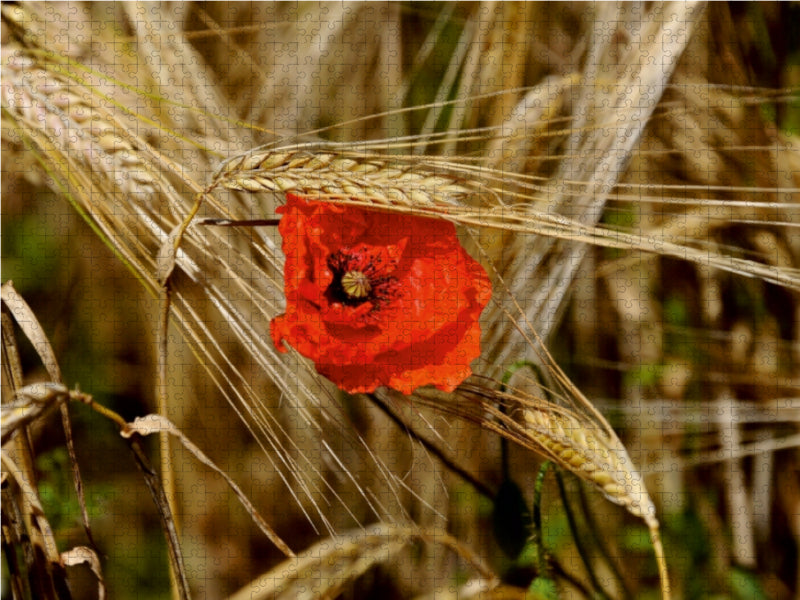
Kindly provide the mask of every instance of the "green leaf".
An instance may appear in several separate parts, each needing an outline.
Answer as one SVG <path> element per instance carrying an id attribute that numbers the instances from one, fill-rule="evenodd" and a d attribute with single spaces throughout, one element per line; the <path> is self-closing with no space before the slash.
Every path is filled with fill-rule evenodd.
<path id="1" fill-rule="evenodd" d="M 768 597 L 755 574 L 739 568 L 734 568 L 730 571 L 729 580 L 730 588 L 732 597 L 737 600 L 768 600 Z"/>
<path id="2" fill-rule="evenodd" d="M 547 577 L 541 576 L 535 578 L 527 590 L 526 599 L 547 600 L 558 600 L 558 593 L 555 581 Z"/>

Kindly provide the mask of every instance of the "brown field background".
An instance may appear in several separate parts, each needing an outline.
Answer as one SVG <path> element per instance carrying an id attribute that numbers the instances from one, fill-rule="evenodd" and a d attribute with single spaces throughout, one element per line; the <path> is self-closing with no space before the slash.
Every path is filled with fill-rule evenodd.
<path id="1" fill-rule="evenodd" d="M 532 3 L 13 3 L 3 7 L 2 275 L 29 304 L 47 336 L 69 389 L 77 387 L 127 420 L 150 413 L 163 413 L 240 487 L 275 533 L 307 562 L 282 570 L 284 556 L 256 525 L 225 482 L 177 442 L 143 441 L 154 465 L 167 447 L 172 464 L 159 467 L 173 508 L 193 598 L 284 597 L 405 598 L 493 597 L 547 597 L 538 556 L 506 554 L 501 537 L 516 533 L 493 525 L 500 485 L 513 479 L 530 511 L 537 497 L 552 580 L 560 598 L 659 598 L 661 584 L 646 525 L 562 468 L 560 480 L 550 471 L 536 493 L 543 455 L 491 426 L 492 416 L 455 397 L 346 396 L 319 378 L 298 355 L 278 356 L 263 343 L 270 317 L 282 311 L 279 237 L 273 229 L 190 228 L 175 264 L 166 371 L 159 372 L 159 251 L 223 161 L 270 143 L 320 142 L 470 179 L 478 190 L 455 209 L 432 206 L 457 222 L 465 246 L 493 277 L 496 301 L 484 312 L 484 352 L 474 369 L 497 383 L 516 360 L 541 362 L 525 329 L 533 326 L 579 393 L 556 400 L 581 415 L 581 395 L 604 414 L 624 445 L 656 507 L 674 598 L 796 598 L 800 592 L 800 463 L 797 452 L 800 417 L 800 235 L 800 9 L 793 3 L 634 4 Z M 167 548 L 156 508 L 125 443 L 108 420 L 76 402 L 68 409 L 94 545 L 86 537 L 61 420 L 54 414 L 33 421 L 26 429 L 35 486 L 59 552 L 92 545 L 110 598 L 171 598 Z M 232 183 L 204 205 L 201 216 L 272 217 L 282 193 L 246 193 Z M 22 547 L 6 536 L 13 489 L 4 463 L 3 597 L 12 597 L 13 555 L 24 564 Z M 97 578 L 84 564 L 65 570 L 74 598 L 96 597 Z M 26 383 L 49 379 L 36 352 L 16 329 Z M 509 381 L 520 394 L 548 400 L 548 387 L 524 366 Z M 534 231 L 556 231 L 547 215 L 571 219 L 560 240 Z M 468 209 L 494 227 L 470 225 Z M 4 370 L 3 403 L 14 398 Z M 18 458 L 20 440 L 2 446 Z"/>

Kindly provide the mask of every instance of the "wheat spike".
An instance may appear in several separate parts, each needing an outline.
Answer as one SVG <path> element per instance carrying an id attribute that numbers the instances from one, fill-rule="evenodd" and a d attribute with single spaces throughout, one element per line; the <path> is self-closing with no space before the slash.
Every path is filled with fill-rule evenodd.
<path id="1" fill-rule="evenodd" d="M 475 402 L 466 404 L 458 401 L 458 393 L 455 397 L 434 390 L 420 389 L 415 392 L 415 397 L 441 410 L 473 421 L 545 456 L 593 486 L 612 502 L 625 507 L 631 513 L 649 523 L 655 523 L 655 507 L 647 492 L 641 477 L 621 442 L 607 423 L 599 423 L 583 411 L 567 408 L 554 402 L 535 397 L 517 390 L 510 392 L 498 391 L 482 383 L 467 381 L 458 390 Z"/>
<path id="2" fill-rule="evenodd" d="M 655 506 L 646 489 L 641 474 L 637 471 L 624 446 L 611 429 L 601 428 L 588 418 L 582 418 L 558 407 L 541 408 L 527 406 L 522 409 L 522 430 L 528 439 L 538 445 L 540 450 L 554 461 L 594 487 L 608 500 L 624 507 L 632 514 L 642 519 L 648 528 L 659 572 L 663 600 L 669 600 L 671 593 L 666 558 L 660 536 L 660 525 L 656 515 Z"/>
<path id="3" fill-rule="evenodd" d="M 644 486 L 642 479 L 621 443 L 604 434 L 601 430 L 589 426 L 568 413 L 526 408 L 522 414 L 524 431 L 541 446 L 542 450 L 553 460 L 596 488 L 610 501 L 623 506 L 630 512 L 648 522 L 655 517 L 655 507 Z"/>
<path id="4" fill-rule="evenodd" d="M 227 160 L 216 172 L 213 181 L 224 188 L 245 191 L 289 192 L 337 197 L 367 197 L 376 205 L 413 207 L 418 206 L 451 206 L 460 204 L 464 199 L 481 187 L 474 182 L 468 182 L 447 174 L 438 173 L 415 164 L 397 165 L 374 155 L 359 154 L 351 152 L 308 149 L 299 146 L 270 150 L 259 150 Z"/>
<path id="5" fill-rule="evenodd" d="M 310 144 L 258 149 L 237 155 L 223 163 L 216 171 L 207 190 L 208 195 L 217 188 L 251 192 L 296 193 L 332 202 L 447 219 L 467 227 L 487 228 L 627 250 L 643 250 L 733 272 L 759 277 L 769 282 L 800 290 L 800 281 L 796 269 L 728 256 L 711 248 L 676 243 L 668 236 L 620 231 L 599 225 L 591 225 L 537 208 L 527 202 L 547 197 L 548 192 L 525 177 L 490 169 L 479 169 L 465 162 L 432 157 L 418 158 L 390 157 L 367 148 L 379 148 L 378 142 L 362 144 L 366 150 L 358 153 L 338 144 Z M 510 204 L 519 197 L 525 197 L 526 203 Z"/>
<path id="6" fill-rule="evenodd" d="M 670 585 L 655 506 L 647 491 L 642 477 L 634 465 L 622 443 L 600 413 L 588 409 L 588 401 L 578 396 L 574 401 L 575 409 L 516 390 L 506 392 L 493 389 L 479 378 L 463 383 L 454 395 L 422 387 L 414 393 L 415 402 L 433 407 L 439 412 L 472 421 L 487 430 L 494 432 L 555 462 L 591 485 L 610 501 L 626 508 L 630 513 L 644 521 L 650 532 L 662 585 L 662 599 L 670 599 Z M 571 403 L 565 397 L 563 403 Z"/>
<path id="7" fill-rule="evenodd" d="M 50 71 L 41 68 L 33 58 L 21 52 L 7 54 L 2 66 L 2 102 L 4 107 L 18 119 L 24 120 L 31 129 L 46 135 L 48 141 L 92 169 L 97 169 L 124 192 L 145 198 L 152 196 L 157 188 L 156 177 L 128 138 L 121 136 L 121 129 L 103 113 L 97 104 L 78 92 L 80 88 Z"/>
<path id="8" fill-rule="evenodd" d="M 105 103 L 101 91 L 80 80 L 76 82 L 61 72 L 65 66 L 50 62 L 12 44 L 3 47 L 2 76 L 0 93 L 3 109 L 3 137 L 20 147 L 32 146 L 45 171 L 53 178 L 51 185 L 73 202 L 79 213 L 88 214 L 107 242 L 137 273 L 143 282 L 153 290 L 157 287 L 153 256 L 183 209 L 183 201 L 165 174 L 175 171 L 174 164 L 158 153 L 120 121 Z M 193 277 L 197 276 L 198 266 L 181 252 L 181 267 Z"/>

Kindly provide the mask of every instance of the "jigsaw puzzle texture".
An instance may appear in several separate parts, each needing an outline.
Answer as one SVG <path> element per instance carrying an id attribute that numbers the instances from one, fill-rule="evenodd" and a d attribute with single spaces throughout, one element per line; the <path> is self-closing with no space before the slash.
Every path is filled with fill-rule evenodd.
<path id="1" fill-rule="evenodd" d="M 161 3 L 4 3 L 2 9 L 3 319 L 3 598 L 676 598 L 796 598 L 800 592 L 800 480 L 798 474 L 800 283 L 798 104 L 799 9 L 791 3 Z"/>

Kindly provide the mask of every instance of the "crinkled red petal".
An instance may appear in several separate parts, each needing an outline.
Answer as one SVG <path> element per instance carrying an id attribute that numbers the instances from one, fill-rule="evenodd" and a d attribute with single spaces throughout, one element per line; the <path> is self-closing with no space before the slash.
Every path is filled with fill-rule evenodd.
<path id="1" fill-rule="evenodd" d="M 439 220 L 336 206 L 287 194 L 287 204 L 278 210 L 283 216 L 279 227 L 286 257 L 285 275 L 286 312 L 271 322 L 271 334 L 277 348 L 285 352 L 284 341 L 315 362 L 318 371 L 349 392 L 366 392 L 385 384 L 407 394 L 418 386 L 432 383 L 442 389 L 451 390 L 470 374 L 470 362 L 480 355 L 480 330 L 478 320 L 491 295 L 491 285 L 482 267 L 465 252 L 458 241 L 453 224 Z M 387 248 L 387 254 L 393 254 L 392 247 L 403 248 L 391 273 L 402 292 L 385 301 L 348 306 L 329 300 L 325 294 L 333 279 L 328 257 L 344 248 Z"/>

